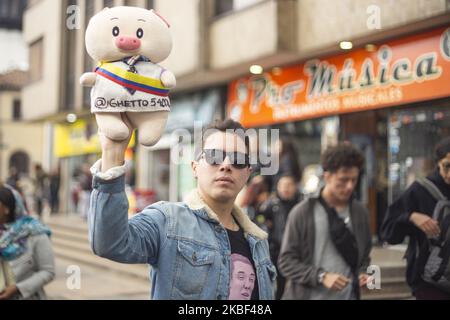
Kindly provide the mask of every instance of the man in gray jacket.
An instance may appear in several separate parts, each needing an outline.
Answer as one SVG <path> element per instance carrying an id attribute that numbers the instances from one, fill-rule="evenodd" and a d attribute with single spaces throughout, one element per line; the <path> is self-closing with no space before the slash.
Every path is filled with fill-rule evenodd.
<path id="1" fill-rule="evenodd" d="M 283 299 L 330 299 L 334 300 L 347 299 L 359 299 L 359 288 L 367 283 L 366 269 L 370 263 L 371 239 L 368 220 L 368 213 L 361 203 L 352 198 L 364 160 L 362 154 L 348 143 L 327 149 L 322 156 L 325 186 L 319 193 L 303 201 L 292 209 L 288 219 L 278 262 L 280 271 L 287 279 L 286 286 Z"/>

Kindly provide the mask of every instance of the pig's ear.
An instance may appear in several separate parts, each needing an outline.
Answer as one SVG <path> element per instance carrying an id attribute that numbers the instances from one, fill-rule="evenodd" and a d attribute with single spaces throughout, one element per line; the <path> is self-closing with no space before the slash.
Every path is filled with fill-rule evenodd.
<path id="1" fill-rule="evenodd" d="M 158 17 L 166 24 L 169 29 L 170 27 L 170 25 L 166 19 L 164 18 L 158 13 L 153 9 L 152 9 L 149 11 L 153 13 Z"/>

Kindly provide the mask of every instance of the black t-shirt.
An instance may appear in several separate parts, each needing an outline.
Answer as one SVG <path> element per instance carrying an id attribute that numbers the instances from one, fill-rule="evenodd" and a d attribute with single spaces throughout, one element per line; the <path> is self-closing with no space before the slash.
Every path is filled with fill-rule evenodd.
<path id="1" fill-rule="evenodd" d="M 259 294 L 257 276 L 249 245 L 241 228 L 237 231 L 227 230 L 228 235 L 231 247 L 231 275 L 229 300 L 259 300 Z"/>

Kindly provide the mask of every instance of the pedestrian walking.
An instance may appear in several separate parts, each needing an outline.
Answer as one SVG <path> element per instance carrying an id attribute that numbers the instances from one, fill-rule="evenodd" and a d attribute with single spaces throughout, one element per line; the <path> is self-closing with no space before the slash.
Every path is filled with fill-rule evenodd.
<path id="1" fill-rule="evenodd" d="M 416 298 L 420 300 L 450 299 L 450 283 L 449 279 L 450 271 L 449 257 L 450 253 L 450 234 L 449 230 L 450 214 L 450 136 L 436 145 L 435 152 L 436 169 L 424 179 L 418 179 L 397 199 L 389 207 L 382 228 L 382 239 L 391 244 L 403 243 L 407 236 L 409 240 L 405 256 L 407 261 L 406 280 Z M 427 279 L 428 263 L 433 253 L 437 253 L 439 262 L 432 269 L 433 277 L 442 271 L 441 275 L 444 279 L 442 285 L 431 279 Z M 431 250 L 437 246 L 437 250 Z"/>
<path id="2" fill-rule="evenodd" d="M 296 178 L 292 174 L 286 173 L 280 177 L 277 183 L 277 191 L 266 202 L 261 205 L 260 213 L 264 218 L 264 223 L 266 224 L 269 236 L 268 238 L 271 258 L 279 270 L 277 262 L 288 216 L 294 206 L 300 202 L 301 198 L 296 182 Z M 284 291 L 285 283 L 285 279 L 278 271 L 275 299 L 280 300 Z"/>
<path id="3" fill-rule="evenodd" d="M 303 201 L 292 209 L 288 219 L 279 257 L 278 264 L 280 271 L 287 279 L 283 299 L 346 300 L 360 298 L 360 287 L 366 284 L 368 279 L 366 272 L 370 262 L 371 236 L 368 220 L 368 211 L 361 203 L 352 197 L 364 162 L 362 154 L 352 146 L 348 144 L 343 144 L 327 149 L 322 156 L 321 164 L 323 168 L 325 185 L 318 193 Z"/>
<path id="4" fill-rule="evenodd" d="M 292 140 L 289 137 L 283 136 L 278 140 L 277 140 L 272 149 L 273 154 L 274 152 L 277 156 L 273 158 L 278 162 L 278 171 L 276 174 L 269 176 L 270 180 L 270 185 L 271 191 L 276 191 L 276 187 L 277 183 L 281 176 L 288 174 L 292 175 L 295 179 L 296 183 L 300 183 L 302 176 L 302 171 L 298 157 L 298 153 L 296 148 Z"/>
<path id="5" fill-rule="evenodd" d="M 48 228 L 32 217 L 26 215 L 23 203 L 18 192 L 6 185 L 0 187 L 0 300 L 7 299 L 46 299 L 46 295 L 44 290 L 44 286 L 53 280 L 55 273 L 54 260 L 52 248 L 49 237 L 51 232 Z"/>
<path id="6" fill-rule="evenodd" d="M 265 176 L 258 175 L 253 177 L 243 191 L 244 192 L 239 202 L 239 206 L 244 210 L 251 220 L 258 224 L 261 228 L 261 222 L 258 222 L 258 215 L 260 207 L 270 196 L 270 192 L 268 180 Z"/>
<path id="7" fill-rule="evenodd" d="M 49 176 L 49 202 L 52 214 L 57 213 L 59 209 L 59 199 L 60 177 L 60 171 L 58 166 L 57 168 L 53 169 Z"/>
<path id="8" fill-rule="evenodd" d="M 89 211 L 90 197 L 92 190 L 92 176 L 89 165 L 86 163 L 81 167 L 81 172 L 79 176 L 80 196 L 79 203 L 78 207 L 80 216 L 84 219 L 87 219 L 88 211 Z"/>
<path id="9" fill-rule="evenodd" d="M 35 164 L 34 169 L 34 176 L 33 180 L 34 190 L 34 197 L 35 211 L 39 218 L 42 219 L 42 214 L 44 209 L 46 197 L 48 196 L 48 176 L 46 172 L 45 172 L 40 164 Z"/>
<path id="10" fill-rule="evenodd" d="M 18 171 L 15 166 L 11 166 L 9 169 L 9 175 L 6 181 L 6 184 L 10 185 L 13 188 L 19 191 L 19 184 L 20 176 Z"/>

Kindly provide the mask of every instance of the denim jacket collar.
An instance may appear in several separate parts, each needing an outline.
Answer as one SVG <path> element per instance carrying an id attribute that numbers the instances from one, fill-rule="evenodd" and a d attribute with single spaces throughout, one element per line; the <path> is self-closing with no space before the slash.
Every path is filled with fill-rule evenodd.
<path id="1" fill-rule="evenodd" d="M 242 227 L 245 233 L 258 239 L 265 240 L 268 236 L 266 232 L 261 229 L 254 223 L 250 219 L 237 205 L 234 205 L 232 212 L 233 217 L 237 220 L 238 224 Z M 201 198 L 197 189 L 196 189 L 187 195 L 185 202 L 191 210 L 196 211 L 200 210 L 204 210 L 207 214 L 208 218 L 219 223 L 219 219 L 217 215 Z"/>

